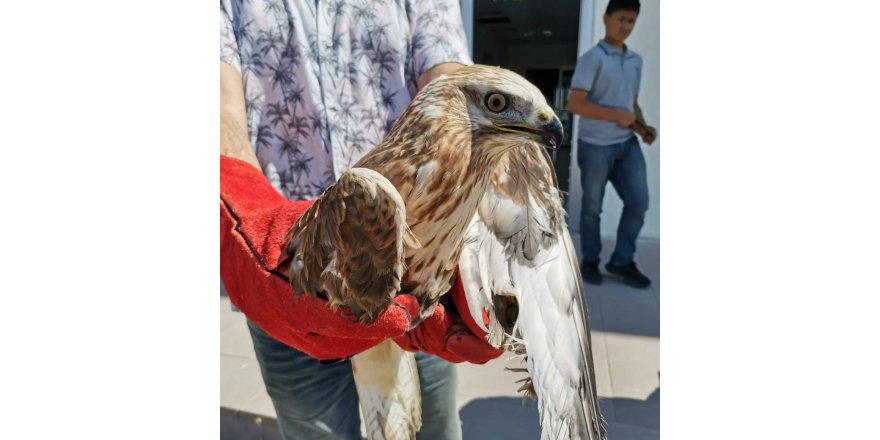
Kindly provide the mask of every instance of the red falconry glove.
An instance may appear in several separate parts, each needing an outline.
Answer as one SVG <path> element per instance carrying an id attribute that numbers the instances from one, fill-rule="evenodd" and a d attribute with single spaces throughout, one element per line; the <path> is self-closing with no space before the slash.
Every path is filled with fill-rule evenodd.
<path id="1" fill-rule="evenodd" d="M 370 348 L 392 337 L 403 349 L 431 353 L 451 362 L 484 363 L 499 356 L 504 351 L 494 348 L 486 342 L 484 331 L 475 324 L 468 313 L 459 314 L 438 305 L 433 314 L 411 331 L 407 331 L 410 317 L 418 314 L 418 303 L 415 297 L 400 293 L 394 300 L 396 304 L 389 307 L 370 325 L 364 325 L 331 310 L 325 300 L 305 295 L 296 296 L 285 275 L 276 269 L 286 234 L 296 221 L 311 205 L 313 201 L 289 202 L 273 188 L 260 171 L 245 162 L 220 155 L 220 253 L 221 279 L 232 303 L 257 325 L 277 340 L 320 360 L 347 358 Z M 459 279 L 449 292 L 457 309 L 467 310 L 466 299 Z"/>
<path id="2" fill-rule="evenodd" d="M 453 299 L 454 307 L 452 311 L 447 311 L 443 304 L 438 304 L 432 315 L 424 320 L 415 328 L 401 336 L 395 338 L 395 342 L 405 350 L 427 352 L 454 363 L 466 361 L 477 364 L 481 364 L 498 357 L 502 354 L 503 350 L 494 348 L 487 343 L 485 331 L 476 325 L 469 313 L 459 314 L 457 310 L 468 310 L 462 282 L 457 273 L 455 281 L 448 294 Z M 410 295 L 398 295 L 395 299 L 396 302 L 412 301 L 406 306 L 410 310 L 418 310 L 418 303 L 416 298 Z"/>

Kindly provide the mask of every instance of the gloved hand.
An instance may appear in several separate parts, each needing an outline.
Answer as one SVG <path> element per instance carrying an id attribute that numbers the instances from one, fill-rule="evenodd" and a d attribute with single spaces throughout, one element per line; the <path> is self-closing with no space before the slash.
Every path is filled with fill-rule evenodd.
<path id="1" fill-rule="evenodd" d="M 286 233 L 296 221 L 311 205 L 311 201 L 289 202 L 273 188 L 259 170 L 242 161 L 222 156 L 220 163 L 221 278 L 233 304 L 258 326 L 277 340 L 321 360 L 346 358 L 375 346 L 387 338 L 392 338 L 405 349 L 426 351 L 452 362 L 468 361 L 480 364 L 498 356 L 503 352 L 492 347 L 485 341 L 485 333 L 476 325 L 467 325 L 455 319 L 441 305 L 415 329 L 407 333 L 410 316 L 417 316 L 418 304 L 415 297 L 403 294 L 396 296 L 394 306 L 388 307 L 371 325 L 364 325 L 331 310 L 324 300 L 303 294 L 297 298 L 285 275 L 276 269 Z M 458 280 L 449 294 L 459 294 L 457 301 L 465 299 Z"/>
<path id="2" fill-rule="evenodd" d="M 430 353 L 454 363 L 466 361 L 477 364 L 482 364 L 503 354 L 503 349 L 496 349 L 486 342 L 486 333 L 474 323 L 469 313 L 459 314 L 458 309 L 467 311 L 466 298 L 461 280 L 457 273 L 456 279 L 447 295 L 452 297 L 455 308 L 448 311 L 443 304 L 438 304 L 432 315 L 421 322 L 419 326 L 399 337 L 395 338 L 395 342 L 403 349 L 411 351 L 422 351 Z M 411 300 L 413 304 L 406 307 L 418 309 L 417 299 L 410 295 L 400 295 L 394 299 L 400 303 Z"/>

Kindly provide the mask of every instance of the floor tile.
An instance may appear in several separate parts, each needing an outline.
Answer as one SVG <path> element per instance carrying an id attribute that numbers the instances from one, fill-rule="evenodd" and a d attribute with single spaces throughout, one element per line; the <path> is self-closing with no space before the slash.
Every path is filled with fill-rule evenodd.
<path id="1" fill-rule="evenodd" d="M 222 407 L 238 410 L 242 410 L 246 404 L 254 400 L 257 395 L 266 393 L 257 361 L 253 359 L 225 355 L 221 355 L 220 361 L 221 367 L 220 382 L 220 403 Z"/>

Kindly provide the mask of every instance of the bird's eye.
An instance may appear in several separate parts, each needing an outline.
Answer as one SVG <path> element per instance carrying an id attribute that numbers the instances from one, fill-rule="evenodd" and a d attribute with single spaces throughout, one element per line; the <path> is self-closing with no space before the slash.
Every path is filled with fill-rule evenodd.
<path id="1" fill-rule="evenodd" d="M 505 96 L 499 93 L 491 93 L 486 99 L 486 105 L 489 110 L 493 112 L 500 112 L 504 110 L 507 106 L 507 100 Z"/>

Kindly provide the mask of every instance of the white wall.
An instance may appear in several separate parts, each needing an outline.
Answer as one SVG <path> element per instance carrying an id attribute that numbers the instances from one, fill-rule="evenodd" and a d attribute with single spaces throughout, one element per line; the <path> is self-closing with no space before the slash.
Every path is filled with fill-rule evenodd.
<path id="1" fill-rule="evenodd" d="M 468 43 L 468 47 L 470 54 L 474 55 L 474 45 L 473 47 L 474 35 L 473 29 L 474 23 L 474 0 L 461 0 L 459 1 L 461 12 L 463 25 Z"/>
<path id="2" fill-rule="evenodd" d="M 650 204 L 640 237 L 660 239 L 659 213 L 660 209 L 660 147 L 663 131 L 660 120 L 659 71 L 660 46 L 659 41 L 659 0 L 641 0 L 641 10 L 634 31 L 626 42 L 627 46 L 641 55 L 643 59 L 643 67 L 639 101 L 647 122 L 658 129 L 658 137 L 652 145 L 643 147 L 647 167 Z M 582 0 L 582 20 L 592 15 L 592 29 L 582 21 L 581 31 L 585 30 L 593 35 L 581 35 L 579 39 L 578 57 L 604 37 L 605 31 L 602 19 L 609 0 Z M 601 226 L 601 234 L 605 237 L 615 237 L 617 224 L 622 208 L 622 204 L 610 183 L 606 189 Z M 579 228 L 581 202 L 580 174 L 576 160 L 572 160 L 569 214 L 569 224 L 574 231 Z M 575 145 L 572 158 L 578 149 Z M 588 10 L 592 5 L 592 14 Z"/>

